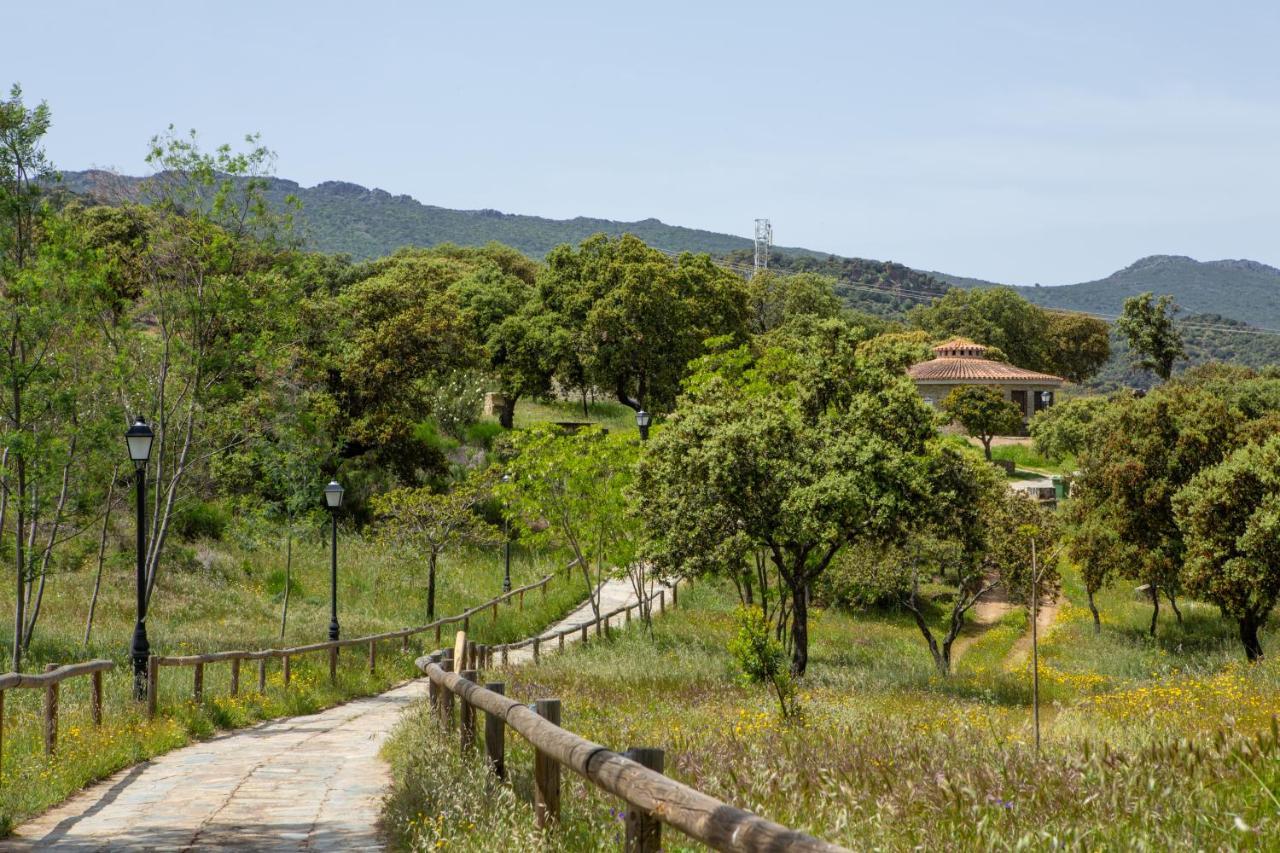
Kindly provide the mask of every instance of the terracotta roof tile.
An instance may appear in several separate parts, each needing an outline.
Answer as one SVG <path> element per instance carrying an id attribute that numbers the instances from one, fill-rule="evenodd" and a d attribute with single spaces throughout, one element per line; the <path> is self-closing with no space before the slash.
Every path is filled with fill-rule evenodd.
<path id="1" fill-rule="evenodd" d="M 908 368 L 908 376 L 915 381 L 959 381 L 963 382 L 1006 381 L 1053 383 L 1059 384 L 1065 381 L 1061 377 L 1024 369 L 1008 364 L 980 358 L 962 357 L 939 357 Z"/>

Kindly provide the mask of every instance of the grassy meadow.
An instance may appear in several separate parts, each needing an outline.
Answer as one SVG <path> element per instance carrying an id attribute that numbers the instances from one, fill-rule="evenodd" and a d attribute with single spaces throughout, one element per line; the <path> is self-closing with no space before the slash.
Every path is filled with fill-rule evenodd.
<path id="1" fill-rule="evenodd" d="M 657 620 L 653 638 L 633 629 L 505 674 L 508 694 L 523 701 L 560 696 L 565 727 L 609 747 L 656 746 L 666 750 L 667 773 L 710 794 L 855 849 L 1058 849 L 1275 849 L 1280 833 L 1280 668 L 1274 627 L 1263 639 L 1273 657 L 1254 667 L 1245 664 L 1232 630 L 1211 608 L 1185 601 L 1183 625 L 1162 613 L 1158 639 L 1145 636 L 1149 610 L 1120 588 L 1101 595 L 1103 631 L 1095 636 L 1076 573 L 1069 570 L 1060 614 L 1041 644 L 1042 753 L 1034 754 L 1025 612 L 1012 611 L 968 646 L 950 679 L 937 676 L 915 624 L 893 613 L 821 611 L 815 620 L 809 673 L 802 686 L 803 723 L 783 723 L 764 688 L 742 684 L 726 646 L 735 629 L 733 592 L 708 582 L 681 595 L 681 609 Z M 510 786 L 494 784 L 478 761 L 459 758 L 454 737 L 441 736 L 434 719 L 422 712 L 406 720 L 387 747 L 398 779 L 387 809 L 389 826 L 404 849 L 530 849 L 548 842 L 558 849 L 587 851 L 619 844 L 622 804 L 566 772 L 563 827 L 543 839 L 532 826 L 530 750 L 518 736 L 508 737 Z M 676 832 L 665 831 L 664 850 L 701 849 Z"/>
<path id="2" fill-rule="evenodd" d="M 337 684 L 329 684 L 326 654 L 305 655 L 292 661 L 291 685 L 284 689 L 278 660 L 269 663 L 266 692 L 257 693 L 256 663 L 242 665 L 240 696 L 229 697 L 229 664 L 206 666 L 204 700 L 199 706 L 191 700 L 192 669 L 161 668 L 160 712 L 153 722 L 131 700 L 128 648 L 134 622 L 134 575 L 130 566 L 116 563 L 105 572 L 92 636 L 87 646 L 82 642 L 94 574 L 87 569 L 51 577 L 45 594 L 44 611 L 24 669 L 37 672 L 46 664 L 109 657 L 118 667 L 106 675 L 104 725 L 96 729 L 89 718 L 89 679 L 75 678 L 61 685 L 58 751 L 52 759 L 44 756 L 40 725 L 43 690 L 12 690 L 5 693 L 3 757 L 0 761 L 0 832 L 62 799 L 88 783 L 138 761 L 216 732 L 279 716 L 310 713 L 356 696 L 379 692 L 414 675 L 413 658 L 435 639 L 431 633 L 418 636 L 405 654 L 398 641 L 380 644 L 377 673 L 370 676 L 364 651 L 358 648 L 343 653 Z M 160 579 L 147 621 L 152 652 L 169 656 L 226 649 L 278 648 L 326 640 L 329 617 L 328 542 L 320 536 L 295 543 L 288 627 L 280 640 L 280 612 L 284 582 L 284 545 L 247 548 L 225 542 L 176 547 L 190 562 L 170 567 Z M 427 623 L 425 563 L 385 544 L 350 535 L 339 537 L 339 617 L 343 637 L 349 638 Z M 472 636 L 480 642 L 501 642 L 523 637 L 575 607 L 587 594 L 580 574 L 566 575 L 562 561 L 516 548 L 512 560 L 513 585 L 519 586 L 556 571 L 545 598 L 536 592 L 527 595 L 523 611 L 514 603 L 501 606 L 496 624 L 485 618 L 473 619 Z M 502 592 L 501 550 L 448 552 L 440 560 L 436 616 L 452 615 Z M 0 595 L 0 609 L 11 612 L 12 596 Z"/>

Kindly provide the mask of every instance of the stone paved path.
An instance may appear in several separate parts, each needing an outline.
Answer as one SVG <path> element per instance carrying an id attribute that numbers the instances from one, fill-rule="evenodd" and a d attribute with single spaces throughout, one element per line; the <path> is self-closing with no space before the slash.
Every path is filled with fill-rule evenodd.
<path id="1" fill-rule="evenodd" d="M 636 603 L 638 599 L 629 580 L 615 579 L 605 581 L 600 591 L 599 612 L 607 613 L 615 609 Z M 579 608 L 541 634 L 544 638 L 553 636 L 562 630 L 592 623 L 595 618 L 590 602 L 584 602 Z M 532 647 L 526 647 L 509 652 L 508 663 L 514 665 L 531 662 L 533 657 Z M 610 628 L 625 625 L 625 614 L 619 614 L 608 621 Z M 540 654 L 552 653 L 557 647 L 558 641 L 542 644 Z M 581 632 L 565 636 L 565 644 L 580 641 Z M 667 589 L 666 601 L 669 606 L 671 593 Z M 593 627 L 588 633 L 594 638 L 596 631 Z M 657 602 L 654 602 L 654 614 L 657 615 Z M 633 619 L 638 619 L 638 612 L 633 615 Z"/>
<path id="2" fill-rule="evenodd" d="M 381 695 L 355 700 L 313 715 L 273 721 L 179 749 L 120 772 L 18 828 L 14 836 L 0 843 L 0 851 L 39 850 L 97 851 L 152 850 L 358 851 L 384 849 L 377 826 L 382 796 L 390 782 L 389 770 L 377 754 L 404 709 L 427 692 L 425 679 L 401 685 Z M 602 590 L 602 612 L 636 602 L 628 581 L 607 581 Z M 546 633 L 592 621 L 591 604 L 585 603 Z M 511 652 L 511 665 L 531 660 L 531 648 Z M 548 644 L 543 653 L 553 653 L 556 644 Z M 578 640 L 578 633 L 566 638 L 566 643 Z M 624 623 L 620 615 L 610 625 Z"/>

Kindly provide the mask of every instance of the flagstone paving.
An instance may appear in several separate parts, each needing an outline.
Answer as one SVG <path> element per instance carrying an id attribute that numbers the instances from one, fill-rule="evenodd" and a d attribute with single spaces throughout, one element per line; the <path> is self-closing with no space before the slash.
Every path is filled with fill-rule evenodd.
<path id="1" fill-rule="evenodd" d="M 389 770 L 378 752 L 403 710 L 426 693 L 426 680 L 414 680 L 375 697 L 358 699 L 313 715 L 276 720 L 173 751 L 120 772 L 17 828 L 14 836 L 0 843 L 0 851 L 36 850 L 99 851 L 134 850 L 194 851 L 231 849 L 273 851 L 356 851 L 385 849 L 378 827 L 381 800 L 390 782 Z M 602 612 L 636 602 L 628 581 L 608 581 L 601 590 Z M 545 633 L 589 623 L 593 617 L 589 602 L 584 604 Z M 532 658 L 531 648 L 510 653 L 512 666 Z M 542 653 L 552 653 L 558 644 L 548 643 Z M 619 615 L 609 624 L 620 626 L 625 619 Z M 578 641 L 580 634 L 574 633 L 565 642 Z"/>

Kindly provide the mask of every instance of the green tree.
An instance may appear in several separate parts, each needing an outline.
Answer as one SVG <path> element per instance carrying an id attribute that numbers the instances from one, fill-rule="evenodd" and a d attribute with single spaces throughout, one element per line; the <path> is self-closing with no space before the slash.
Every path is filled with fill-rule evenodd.
<path id="1" fill-rule="evenodd" d="M 1126 339 L 1140 366 L 1153 372 L 1163 381 L 1168 381 L 1178 360 L 1186 358 L 1183 338 L 1175 323 L 1175 317 L 1179 309 L 1170 295 L 1163 295 L 1157 300 L 1150 291 L 1125 300 L 1120 318 L 1116 322 L 1116 328 Z"/>
<path id="2" fill-rule="evenodd" d="M 380 534 L 393 541 L 407 545 L 426 555 L 428 560 L 427 621 L 435 620 L 435 609 L 438 559 L 446 550 L 464 543 L 484 544 L 498 541 L 498 531 L 477 513 L 477 507 L 491 496 L 495 480 L 494 470 L 479 474 L 475 474 L 446 492 L 436 492 L 424 487 L 399 488 L 371 498 L 372 509 L 379 520 Z"/>
<path id="3" fill-rule="evenodd" d="M 1177 520 L 1186 542 L 1184 580 L 1188 591 L 1218 605 L 1224 615 L 1236 620 L 1247 660 L 1256 661 L 1264 656 L 1258 632 L 1264 626 L 1280 595 L 1280 435 L 1261 443 L 1242 446 L 1217 465 L 1201 471 L 1172 499 Z"/>
<path id="4" fill-rule="evenodd" d="M 1110 359 L 1110 328 L 1104 320 L 1073 312 L 1054 311 L 1047 312 L 1048 324 L 1046 331 L 1046 367 L 1049 372 L 1063 377 L 1072 382 L 1083 383 L 1097 374 Z"/>
<path id="5" fill-rule="evenodd" d="M 766 270 L 754 275 L 747 285 L 751 331 L 756 334 L 763 334 L 784 325 L 793 318 L 803 316 L 825 319 L 841 317 L 845 314 L 845 306 L 834 291 L 835 279 L 814 273 L 782 274 Z"/>
<path id="6" fill-rule="evenodd" d="M 757 549 L 766 553 L 780 575 L 791 600 L 792 672 L 801 675 L 808 665 L 809 590 L 845 546 L 890 540 L 921 511 L 925 478 L 923 462 L 936 432 L 933 415 L 906 378 L 856 358 L 857 340 L 847 327 L 839 327 L 821 326 L 810 335 L 762 342 L 756 348 L 714 354 L 701 361 L 668 425 L 650 441 L 640 468 L 639 506 L 648 534 L 647 552 L 658 567 L 690 576 L 742 572 L 745 560 Z"/>
<path id="7" fill-rule="evenodd" d="M 609 434 L 596 427 L 568 435 L 550 424 L 516 432 L 511 445 L 514 455 L 506 464 L 510 479 L 498 488 L 498 496 L 525 528 L 528 541 L 561 547 L 569 553 L 591 591 L 592 612 L 600 616 L 597 586 L 617 570 L 625 572 L 641 601 L 641 614 L 648 624 L 647 592 L 655 577 L 638 555 L 639 523 L 634 514 L 632 488 L 639 448 L 632 434 Z"/>
<path id="8" fill-rule="evenodd" d="M 559 246 L 548 255 L 547 266 L 538 280 L 541 303 L 556 316 L 556 325 L 571 331 L 571 340 L 556 372 L 566 386 L 589 385 L 611 392 L 624 406 L 656 412 L 670 409 L 691 360 L 704 353 L 703 341 L 725 335 L 744 338 L 748 327 L 747 286 L 736 275 L 714 264 L 708 255 L 683 254 L 674 260 L 629 234 L 615 240 L 599 234 L 583 242 L 579 248 Z"/>
<path id="9" fill-rule="evenodd" d="M 1240 413 L 1205 389 L 1172 382 L 1141 398 L 1116 399 L 1090 431 L 1080 459 L 1080 475 L 1073 484 L 1073 511 L 1079 529 L 1092 540 L 1077 547 L 1079 553 L 1097 555 L 1100 547 L 1107 555 L 1105 564 L 1124 567 L 1123 575 L 1149 586 L 1153 607 L 1150 632 L 1156 634 L 1160 593 L 1165 593 L 1177 612 L 1175 596 L 1180 592 L 1186 545 L 1174 515 L 1172 497 L 1204 468 L 1217 464 L 1235 445 Z"/>
<path id="10" fill-rule="evenodd" d="M 996 435 L 1016 434 L 1022 428 L 1022 414 L 1014 404 L 1006 399 L 998 389 L 982 386 L 965 385 L 954 388 L 941 403 L 941 410 L 953 420 L 959 423 L 969 435 L 981 439 L 988 462 L 992 459 L 991 442 Z"/>
<path id="11" fill-rule="evenodd" d="M 1070 455 L 1078 455 L 1088 443 L 1090 430 L 1112 403 L 1107 397 L 1090 396 L 1067 399 L 1037 413 L 1029 422 L 1028 431 L 1034 441 L 1036 450 L 1046 458 L 1058 461 Z"/>
<path id="12" fill-rule="evenodd" d="M 911 613 L 928 646 L 936 667 L 944 677 L 951 672 L 951 648 L 964 625 L 966 615 L 983 596 L 1002 584 L 1004 577 L 997 566 L 988 565 L 986 557 L 997 537 L 1007 536 L 1008 532 L 1001 524 L 1008 515 L 1003 512 L 1009 491 L 992 466 L 982 464 L 950 448 L 946 448 L 930 460 L 928 479 L 929 510 L 922 526 L 914 531 L 902 549 L 902 601 Z M 920 579 L 931 575 L 930 552 L 936 553 L 940 542 L 952 543 L 955 547 L 946 551 L 952 564 L 938 567 L 954 573 L 957 589 L 942 637 L 936 638 L 929 624 L 925 603 L 920 594 Z"/>
<path id="13" fill-rule="evenodd" d="M 953 337 L 963 337 L 997 348 L 1012 363 L 1023 368 L 1040 371 L 1051 371 L 1049 344 L 1050 317 L 1044 310 L 1032 304 L 1009 288 L 1000 287 L 974 290 L 951 289 L 941 298 L 926 306 L 919 306 L 910 311 L 910 319 L 916 326 L 929 332 L 935 340 Z"/>

